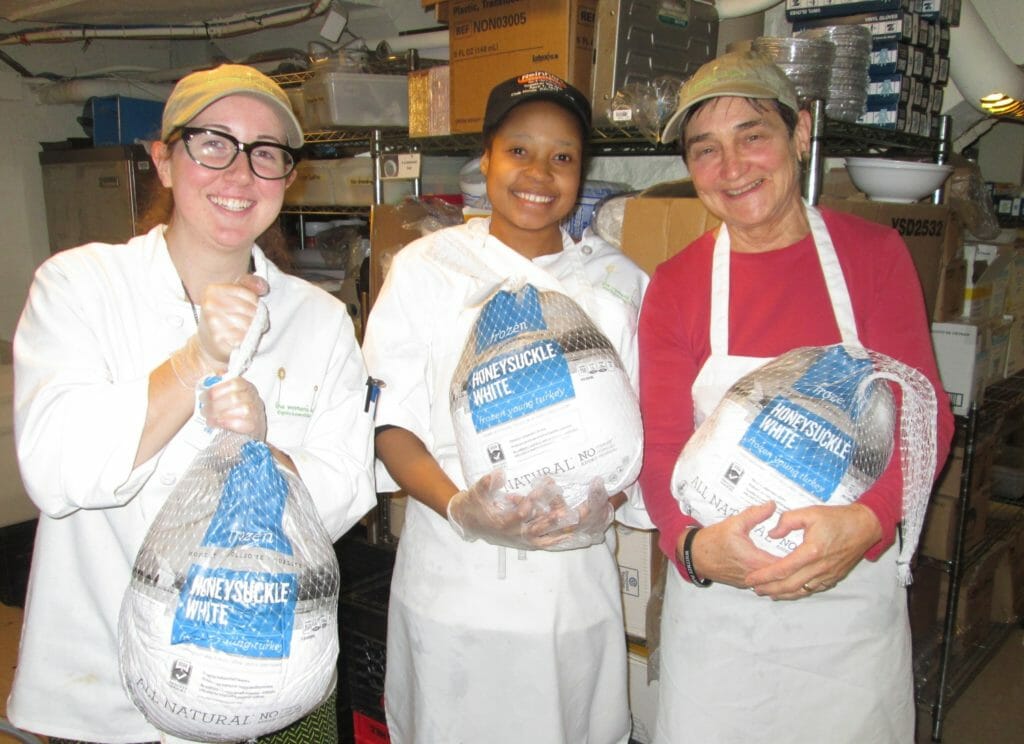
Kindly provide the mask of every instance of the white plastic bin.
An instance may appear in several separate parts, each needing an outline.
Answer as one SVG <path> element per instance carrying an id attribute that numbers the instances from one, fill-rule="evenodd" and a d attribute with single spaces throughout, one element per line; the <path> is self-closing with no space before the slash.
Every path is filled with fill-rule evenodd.
<path id="1" fill-rule="evenodd" d="M 408 84 L 406 75 L 388 75 L 331 71 L 324 71 L 316 73 L 302 85 L 305 108 L 305 125 L 310 131 L 349 126 L 382 126 L 407 127 L 409 122 L 408 107 Z"/>

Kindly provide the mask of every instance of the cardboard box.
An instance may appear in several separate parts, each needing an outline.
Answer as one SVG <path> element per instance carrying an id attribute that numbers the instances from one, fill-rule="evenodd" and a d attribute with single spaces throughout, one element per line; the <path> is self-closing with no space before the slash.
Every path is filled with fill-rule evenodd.
<path id="1" fill-rule="evenodd" d="M 1004 308 L 1005 312 L 1016 317 L 1024 314 L 1024 246 L 1017 244 L 1012 244 L 1012 262 L 1008 281 Z"/>
<path id="2" fill-rule="evenodd" d="M 369 157 L 301 160 L 296 167 L 296 178 L 285 193 L 284 204 L 304 206 L 371 206 L 374 200 L 373 163 Z M 383 188 L 384 201 L 394 203 L 413 193 L 413 181 L 403 180 L 385 181 Z"/>
<path id="3" fill-rule="evenodd" d="M 913 582 L 908 588 L 908 610 L 912 639 L 916 649 L 935 635 L 939 621 L 945 607 L 945 596 L 940 591 L 940 576 L 946 572 L 937 566 L 920 562 L 913 568 Z"/>
<path id="4" fill-rule="evenodd" d="M 657 680 L 648 682 L 648 666 L 649 660 L 646 655 L 630 650 L 627 657 L 628 700 L 632 718 L 632 729 L 630 741 L 639 744 L 649 744 L 654 741 L 656 722 L 659 684 Z"/>
<path id="5" fill-rule="evenodd" d="M 371 307 L 382 286 L 393 255 L 406 245 L 422 235 L 417 226 L 420 221 L 429 215 L 427 209 L 420 201 L 408 200 L 394 205 L 374 205 L 371 210 L 370 225 L 370 255 L 368 300 L 367 311 Z"/>
<path id="6" fill-rule="evenodd" d="M 934 493 L 929 503 L 925 518 L 918 549 L 924 555 L 940 560 L 948 561 L 954 558 L 957 521 L 959 517 L 959 498 L 951 497 L 944 494 Z M 978 544 L 984 535 L 989 499 L 979 493 L 979 498 L 970 498 L 965 516 L 964 537 L 964 548 Z"/>
<path id="7" fill-rule="evenodd" d="M 786 20 L 791 21 L 810 16 L 833 18 L 854 14 L 891 12 L 900 11 L 912 11 L 914 7 L 914 0 L 786 0 L 785 7 L 785 14 Z"/>
<path id="8" fill-rule="evenodd" d="M 590 91 L 596 8 L 597 0 L 508 0 L 498 3 L 482 3 L 477 0 L 453 0 L 450 7 L 449 42 L 451 106 L 451 132 L 456 133 L 481 132 L 486 99 L 494 85 L 518 74 L 541 70 L 557 75 L 583 91 Z"/>
<path id="9" fill-rule="evenodd" d="M 961 317 L 968 270 L 966 261 L 960 257 L 950 261 L 946 266 L 939 281 L 939 285 L 931 317 L 931 321 L 952 321 Z"/>
<path id="10" fill-rule="evenodd" d="M 882 48 L 886 42 L 892 41 L 912 45 L 918 43 L 919 25 L 912 13 L 905 11 L 883 13 L 866 13 L 846 15 L 839 17 L 821 17 L 804 16 L 793 20 L 792 26 L 794 31 L 837 25 L 862 25 L 870 31 L 872 36 L 872 49 Z"/>
<path id="11" fill-rule="evenodd" d="M 918 274 L 925 302 L 927 316 L 933 320 L 949 320 L 959 316 L 962 302 L 955 299 L 962 270 L 959 266 L 949 269 L 962 250 L 962 232 L 960 220 L 950 207 L 927 204 L 892 204 L 853 198 L 844 199 L 824 194 L 820 201 L 821 206 L 854 214 L 861 217 L 896 229 L 906 243 Z"/>
<path id="12" fill-rule="evenodd" d="M 649 274 L 661 263 L 685 248 L 688 244 L 704 233 L 720 224 L 720 220 L 707 211 L 698 198 L 635 198 L 627 201 L 624 212 L 622 234 L 622 251 Z"/>
<path id="13" fill-rule="evenodd" d="M 948 395 L 955 415 L 967 415 L 973 403 L 982 404 L 985 376 L 989 366 L 989 354 L 984 326 L 964 321 L 932 323 L 932 340 L 941 380 Z"/>
<path id="14" fill-rule="evenodd" d="M 992 611 L 992 618 L 994 622 L 1006 623 L 1015 622 L 1024 617 L 1024 512 L 1020 507 L 998 503 L 993 505 L 992 516 L 993 524 L 1002 524 L 1005 531 L 1002 541 L 1006 547 L 1004 555 L 996 567 L 994 579 Z"/>
<path id="15" fill-rule="evenodd" d="M 1008 333 L 1006 355 L 1004 371 L 1004 377 L 1009 378 L 1024 369 L 1024 313 L 1012 319 Z"/>
<path id="16" fill-rule="evenodd" d="M 986 385 L 990 385 L 1003 379 L 1006 367 L 1012 326 L 1012 320 L 1006 317 L 990 320 L 986 328 L 989 335 L 990 359 L 989 371 L 986 380 Z"/>
<path id="17" fill-rule="evenodd" d="M 426 137 L 447 135 L 451 133 L 450 114 L 450 67 L 446 65 L 437 65 L 426 69 L 409 71 L 408 79 L 409 137 Z"/>
<path id="18" fill-rule="evenodd" d="M 625 627 L 627 635 L 641 640 L 646 638 L 647 607 L 653 585 L 657 578 L 661 562 L 657 531 L 635 530 L 616 524 L 616 531 L 618 544 L 616 556 L 620 574 L 620 588 L 622 596 Z"/>
<path id="19" fill-rule="evenodd" d="M 991 470 L 995 457 L 996 449 L 995 438 L 978 433 L 972 463 L 971 481 L 967 492 L 972 495 L 991 480 Z M 935 494 L 955 498 L 960 496 L 964 457 L 964 448 L 962 444 L 956 444 L 952 448 L 948 459 L 934 487 Z"/>
<path id="20" fill-rule="evenodd" d="M 400 491 L 391 494 L 388 498 L 388 529 L 393 538 L 397 539 L 400 537 L 404 524 L 405 518 L 405 514 L 409 498 L 405 492 Z"/>

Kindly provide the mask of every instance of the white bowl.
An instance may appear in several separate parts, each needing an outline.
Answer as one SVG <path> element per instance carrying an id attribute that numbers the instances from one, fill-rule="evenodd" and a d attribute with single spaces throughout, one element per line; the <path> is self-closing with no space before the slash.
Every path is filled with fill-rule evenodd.
<path id="1" fill-rule="evenodd" d="M 902 161 L 883 158 L 855 157 L 847 157 L 845 160 L 848 173 L 854 185 L 872 200 L 877 201 L 899 203 L 911 203 L 916 202 L 928 196 L 942 185 L 953 170 L 953 166 L 919 162 Z"/>

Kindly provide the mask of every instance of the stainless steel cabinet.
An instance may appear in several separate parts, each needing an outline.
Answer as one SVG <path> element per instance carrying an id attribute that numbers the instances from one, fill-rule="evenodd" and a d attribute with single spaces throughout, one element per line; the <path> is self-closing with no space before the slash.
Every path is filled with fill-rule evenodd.
<path id="1" fill-rule="evenodd" d="M 159 183 L 155 170 L 144 147 L 137 145 L 61 150 L 45 150 L 39 153 L 51 253 L 91 241 L 118 243 L 124 242 L 139 232 L 139 220 L 150 195 Z"/>

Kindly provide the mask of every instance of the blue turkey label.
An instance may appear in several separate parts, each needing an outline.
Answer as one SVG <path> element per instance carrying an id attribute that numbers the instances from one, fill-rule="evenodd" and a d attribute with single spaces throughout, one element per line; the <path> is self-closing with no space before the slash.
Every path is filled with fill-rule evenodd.
<path id="1" fill-rule="evenodd" d="M 821 501 L 826 502 L 830 499 L 850 465 L 854 452 L 853 438 L 824 418 L 782 396 L 777 396 L 763 408 L 747 428 L 740 442 L 741 446 L 755 457 Z"/>
<path id="2" fill-rule="evenodd" d="M 490 348 L 511 340 L 524 333 L 547 330 L 537 290 L 528 284 L 516 292 L 501 290 L 488 300 L 481 310 L 475 326 L 475 352 L 478 354 Z"/>
<path id="3" fill-rule="evenodd" d="M 869 397 L 868 390 L 863 389 L 864 380 L 872 373 L 874 368 L 872 360 L 868 358 L 854 359 L 842 346 L 833 346 L 826 349 L 794 384 L 793 389 L 805 396 L 830 403 L 856 420 Z"/>
<path id="4" fill-rule="evenodd" d="M 237 656 L 278 659 L 289 657 L 297 596 L 298 582 L 295 574 L 207 567 L 192 564 L 180 593 L 171 631 L 171 644 L 187 643 Z"/>
<path id="5" fill-rule="evenodd" d="M 261 442 L 249 440 L 242 445 L 239 460 L 227 474 L 217 506 L 203 539 L 203 546 L 230 549 L 247 547 L 271 550 L 289 556 L 293 554 L 292 545 L 283 528 L 283 518 L 288 492 L 287 483 L 275 464 L 269 448 Z"/>
<path id="6" fill-rule="evenodd" d="M 563 347 L 555 341 L 549 339 L 535 342 L 511 352 L 496 356 L 472 369 L 467 382 L 467 393 L 474 427 L 478 432 L 525 416 L 575 397 L 575 392 Z"/>

